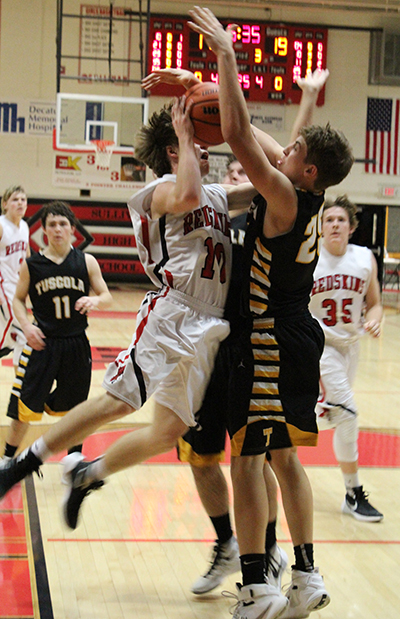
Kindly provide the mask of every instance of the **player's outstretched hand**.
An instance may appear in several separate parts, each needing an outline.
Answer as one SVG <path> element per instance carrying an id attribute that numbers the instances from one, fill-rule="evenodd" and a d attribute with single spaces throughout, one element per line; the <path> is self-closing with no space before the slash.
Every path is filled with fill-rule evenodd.
<path id="1" fill-rule="evenodd" d="M 156 70 L 151 73 L 144 78 L 141 83 L 143 88 L 146 90 L 150 90 L 156 86 L 163 83 L 181 86 L 187 89 L 201 82 L 191 71 L 182 69 L 165 68 Z"/>
<path id="2" fill-rule="evenodd" d="M 308 74 L 305 78 L 298 78 L 296 81 L 298 86 L 304 91 L 309 90 L 318 92 L 322 89 L 326 82 L 329 76 L 329 69 L 317 69 L 312 73 Z"/>
<path id="3" fill-rule="evenodd" d="M 371 336 L 375 337 L 379 337 L 381 333 L 381 326 L 379 321 L 377 320 L 370 320 L 364 324 L 364 328 L 366 332 L 368 332 Z"/>
<path id="4" fill-rule="evenodd" d="M 193 21 L 188 21 L 189 27 L 196 32 L 203 35 L 207 44 L 212 50 L 216 54 L 221 51 L 232 49 L 232 38 L 231 31 L 234 27 L 224 30 L 223 26 L 211 11 L 207 8 L 196 6 L 188 12 Z"/>
<path id="5" fill-rule="evenodd" d="M 176 98 L 171 110 L 171 116 L 175 132 L 179 140 L 184 139 L 186 136 L 193 140 L 194 128 L 190 118 L 190 110 L 194 101 L 190 101 L 186 106 L 186 96 L 181 96 L 183 97 Z"/>

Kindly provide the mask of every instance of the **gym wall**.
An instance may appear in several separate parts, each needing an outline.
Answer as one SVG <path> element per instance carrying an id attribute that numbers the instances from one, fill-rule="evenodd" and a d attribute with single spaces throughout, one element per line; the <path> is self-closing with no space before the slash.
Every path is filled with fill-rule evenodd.
<path id="1" fill-rule="evenodd" d="M 55 104 L 57 88 L 56 40 L 57 26 L 57 0 L 0 0 L 0 192 L 13 183 L 23 184 L 30 199 L 45 200 L 57 198 L 73 201 L 125 203 L 130 196 L 129 188 L 119 189 L 90 189 L 90 195 L 82 195 L 79 188 L 57 186 L 54 182 L 55 154 L 52 147 L 52 108 Z M 400 32 L 400 16 L 396 13 L 388 14 L 376 11 L 345 11 L 325 9 L 321 7 L 309 8 L 292 6 L 283 8 L 275 2 L 269 10 L 255 2 L 243 3 L 218 1 L 206 3 L 219 17 L 280 22 L 324 25 L 329 28 L 327 65 L 331 73 L 326 87 L 325 104 L 316 110 L 314 119 L 316 123 L 329 123 L 344 132 L 352 145 L 356 159 L 364 159 L 368 97 L 400 99 L 400 88 L 392 86 L 370 85 L 368 81 L 369 65 L 370 31 L 379 28 Z M 366 174 L 364 163 L 356 163 L 349 177 L 328 192 L 330 198 L 345 192 L 355 203 L 388 206 L 400 206 L 400 179 L 396 176 L 381 174 Z M 79 83 L 75 80 L 60 80 L 61 90 L 69 92 L 141 97 L 140 84 L 120 85 L 100 83 Z M 159 1 L 152 0 L 151 13 L 185 15 L 194 3 Z M 288 105 L 283 109 L 284 127 L 271 134 L 281 143 L 286 144 L 298 106 Z M 64 10 L 78 14 L 87 6 L 109 6 L 109 2 L 95 0 L 83 2 L 75 0 L 64 0 Z M 63 31 L 64 43 L 71 54 L 77 53 L 80 44 L 75 27 L 70 26 Z M 113 6 L 137 10 L 137 0 L 116 0 Z M 150 114 L 165 102 L 165 97 L 150 97 Z M 390 243 L 399 244 L 400 234 L 394 235 L 391 229 Z M 225 144 L 210 151 L 230 152 Z M 139 78 L 139 67 L 132 67 L 132 74 Z M 387 247 L 388 251 L 400 251 L 400 247 Z M 398 216 L 393 222 L 398 227 Z M 9 121 L 5 123 L 6 109 Z M 35 112 L 35 103 L 40 112 Z"/>

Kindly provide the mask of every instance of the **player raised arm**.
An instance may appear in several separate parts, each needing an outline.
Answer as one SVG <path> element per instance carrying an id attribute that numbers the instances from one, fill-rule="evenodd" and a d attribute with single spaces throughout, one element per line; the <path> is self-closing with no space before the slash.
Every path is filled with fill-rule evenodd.
<path id="1" fill-rule="evenodd" d="M 229 30 L 225 31 L 220 23 L 209 9 L 196 7 L 189 13 L 194 22 L 189 22 L 189 26 L 194 30 L 203 35 L 207 43 L 217 56 L 219 77 L 219 87 L 221 126 L 223 135 L 235 155 L 242 164 L 250 180 L 256 188 L 268 202 L 269 216 L 271 220 L 268 235 L 275 235 L 283 233 L 289 230 L 293 224 L 297 214 L 297 199 L 295 190 L 291 181 L 271 164 L 257 140 L 252 129 L 246 104 L 238 80 L 236 59 Z"/>
<path id="2" fill-rule="evenodd" d="M 311 124 L 313 113 L 319 93 L 326 81 L 329 75 L 329 71 L 327 70 L 316 70 L 305 78 L 298 78 L 297 83 L 303 92 L 298 112 L 291 134 L 290 142 L 295 140 L 301 127 Z M 192 72 L 184 69 L 172 69 L 167 68 L 154 71 L 142 80 L 142 87 L 148 91 L 160 84 L 164 83 L 184 87 L 186 90 L 201 82 Z M 253 133 L 265 153 L 274 167 L 277 167 L 278 160 L 282 157 L 283 151 L 283 147 L 274 138 L 263 131 L 252 125 Z"/>
<path id="3" fill-rule="evenodd" d="M 142 87 L 147 90 L 150 90 L 160 84 L 165 83 L 184 87 L 186 90 L 201 82 L 191 71 L 183 69 L 166 68 L 153 71 L 142 80 Z"/>
<path id="4" fill-rule="evenodd" d="M 301 128 L 312 124 L 313 113 L 315 109 L 319 93 L 324 86 L 329 76 L 329 69 L 317 69 L 312 73 L 308 74 L 305 78 L 299 78 L 296 80 L 297 84 L 302 90 L 302 95 L 297 115 L 291 133 L 290 142 L 293 142 L 297 137 Z"/>
<path id="5" fill-rule="evenodd" d="M 167 182 L 159 184 L 154 191 L 151 208 L 152 217 L 160 217 L 166 213 L 177 213 L 190 211 L 199 205 L 201 193 L 201 173 L 199 161 L 204 152 L 208 159 L 208 151 L 201 151 L 200 147 L 194 144 L 193 137 L 194 131 L 190 116 L 191 103 L 185 107 L 185 97 L 182 96 L 174 102 L 171 112 L 173 124 L 178 141 L 177 147 L 168 146 L 167 151 L 171 160 L 172 171 L 176 176 L 176 182 Z"/>
<path id="6" fill-rule="evenodd" d="M 299 130 L 303 127 L 312 124 L 312 119 L 319 93 L 325 84 L 329 76 L 329 69 L 322 70 L 318 69 L 306 77 L 297 79 L 297 83 L 302 91 L 302 95 L 297 115 L 292 128 L 290 139 L 290 143 L 294 142 L 299 134 Z M 283 154 L 283 147 L 271 136 L 263 131 L 253 126 L 253 132 L 256 138 L 272 165 L 276 167 Z"/>

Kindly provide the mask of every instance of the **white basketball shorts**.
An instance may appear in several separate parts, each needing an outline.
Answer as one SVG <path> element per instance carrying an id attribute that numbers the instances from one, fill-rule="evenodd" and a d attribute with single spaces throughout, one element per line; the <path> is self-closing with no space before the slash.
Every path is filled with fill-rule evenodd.
<path id="1" fill-rule="evenodd" d="M 353 418 L 357 413 L 352 387 L 355 378 L 357 366 L 359 350 L 359 343 L 356 342 L 347 347 L 336 347 L 325 343 L 324 351 L 320 361 L 320 394 L 316 409 L 319 429 L 324 429 L 334 427 L 339 423 L 346 418 Z"/>
<path id="2" fill-rule="evenodd" d="M 102 386 L 110 393 L 129 404 L 135 410 L 139 409 L 152 394 L 157 402 L 171 409 L 189 426 L 195 425 L 194 415 L 200 408 L 214 365 L 214 361 L 220 343 L 229 333 L 229 323 L 218 316 L 223 311 L 201 303 L 174 290 L 167 288 L 160 291 L 147 293 L 139 311 L 136 330 L 131 344 L 128 350 L 121 352 L 114 362 L 109 365 Z"/>

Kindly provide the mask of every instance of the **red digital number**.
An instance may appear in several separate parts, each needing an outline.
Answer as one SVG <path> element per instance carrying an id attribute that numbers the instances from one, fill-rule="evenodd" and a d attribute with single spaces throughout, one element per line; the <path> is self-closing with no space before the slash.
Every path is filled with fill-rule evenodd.
<path id="1" fill-rule="evenodd" d="M 248 74 L 238 74 L 238 80 L 241 85 L 243 89 L 250 89 L 251 82 L 250 75 Z"/>

